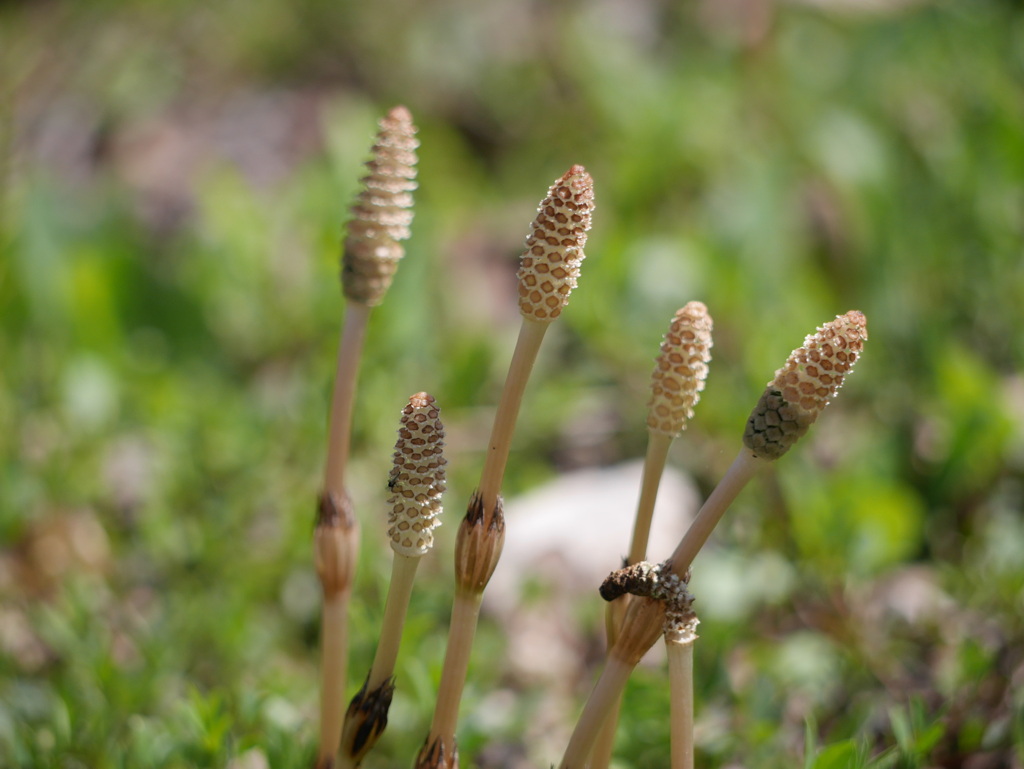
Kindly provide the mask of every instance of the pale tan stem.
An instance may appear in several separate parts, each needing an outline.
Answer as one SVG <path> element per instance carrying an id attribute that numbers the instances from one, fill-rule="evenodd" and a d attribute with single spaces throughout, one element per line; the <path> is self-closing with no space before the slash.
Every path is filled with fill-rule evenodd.
<path id="1" fill-rule="evenodd" d="M 630 604 L 620 633 L 610 653 L 602 676 L 586 704 L 571 738 L 561 767 L 584 766 L 606 719 L 612 713 L 628 679 L 629 673 L 650 645 L 644 637 L 644 631 L 649 635 L 659 602 L 646 599 L 642 602 Z M 727 472 L 700 510 L 670 559 L 671 571 L 682 579 L 696 555 L 730 505 L 762 463 L 748 449 L 742 449 Z M 648 622 L 640 622 L 636 628 L 628 626 L 631 620 L 635 621 L 644 616 Z"/>
<path id="2" fill-rule="evenodd" d="M 449 636 L 433 720 L 427 743 L 431 743 L 440 737 L 449 745 L 454 745 L 459 708 L 467 674 L 483 592 L 472 592 L 457 588 L 450 625 Z"/>
<path id="3" fill-rule="evenodd" d="M 587 765 L 587 758 L 604 723 L 610 708 L 615 707 L 635 665 L 613 656 L 608 658 L 604 669 L 596 685 L 589 698 L 572 735 L 559 769 L 580 769 Z"/>
<path id="4" fill-rule="evenodd" d="M 764 461 L 757 458 L 749 450 L 743 448 L 725 475 L 705 502 L 670 558 L 672 572 L 682 579 L 697 553 L 706 542 L 715 527 L 728 508 Z"/>
<path id="5" fill-rule="evenodd" d="M 673 440 L 673 436 L 651 431 L 649 438 L 643 473 L 641 488 L 627 565 L 632 565 L 645 560 L 656 498 L 670 448 Z"/>
<path id="6" fill-rule="evenodd" d="M 694 720 L 693 671 L 693 640 L 682 642 L 666 640 L 670 687 L 670 721 L 671 769 L 694 769 L 693 724 Z"/>
<path id="7" fill-rule="evenodd" d="M 324 489 L 338 495 L 344 495 L 344 476 L 349 456 L 353 407 L 360 358 L 371 307 L 351 300 L 347 305 L 343 329 L 340 340 L 330 413 L 327 457 L 324 470 Z"/>
<path id="8" fill-rule="evenodd" d="M 546 330 L 550 324 L 524 318 L 497 410 L 482 474 L 479 490 L 485 509 L 485 517 L 489 518 L 493 513 L 504 475 L 514 430 L 524 391 Z"/>
<path id="9" fill-rule="evenodd" d="M 348 631 L 347 614 L 350 595 L 350 590 L 342 590 L 324 598 L 321 634 L 321 718 L 318 766 L 327 766 L 336 754 L 340 741 L 343 718 L 345 709 L 346 669 L 348 642 Z"/>
<path id="10" fill-rule="evenodd" d="M 662 601 L 650 598 L 631 598 L 628 602 L 620 633 L 606 660 L 605 667 L 578 720 L 560 767 L 584 767 L 609 713 L 614 709 L 624 689 L 630 673 L 646 652 L 663 633 L 665 625 L 665 607 Z"/>
<path id="11" fill-rule="evenodd" d="M 621 694 L 608 713 L 596 739 L 591 755 L 589 765 L 593 769 L 601 769 L 610 766 L 622 702 Z M 608 649 L 613 647 L 619 633 L 629 597 L 625 595 L 607 603 L 605 623 Z"/>
<path id="12" fill-rule="evenodd" d="M 386 601 L 380 637 L 371 669 L 363 686 L 349 704 L 341 732 L 341 743 L 337 766 L 331 769 L 353 769 L 359 765 L 376 743 L 386 727 L 394 686 L 393 676 L 405 620 L 420 556 L 408 556 L 396 553 L 393 561 L 392 574 Z"/>
<path id="13" fill-rule="evenodd" d="M 592 769 L 607 769 L 610 765 L 614 749 L 616 734 L 622 703 L 622 694 L 620 694 L 604 721 L 596 738 L 588 766 Z"/>
<path id="14" fill-rule="evenodd" d="M 388 591 L 378 645 L 365 688 L 368 692 L 376 689 L 393 675 L 416 572 L 420 561 L 420 557 L 410 557 L 395 553 L 394 557 L 391 580 Z"/>
<path id="15" fill-rule="evenodd" d="M 653 509 L 671 445 L 674 437 L 665 433 L 650 431 L 649 438 L 632 538 L 626 566 L 645 560 L 653 516 Z M 594 769 L 604 769 L 610 765 L 621 706 L 621 696 L 609 714 L 598 736 L 592 755 L 590 765 Z M 606 625 L 608 648 L 614 645 L 625 609 L 626 596 L 608 603 L 606 610 Z"/>

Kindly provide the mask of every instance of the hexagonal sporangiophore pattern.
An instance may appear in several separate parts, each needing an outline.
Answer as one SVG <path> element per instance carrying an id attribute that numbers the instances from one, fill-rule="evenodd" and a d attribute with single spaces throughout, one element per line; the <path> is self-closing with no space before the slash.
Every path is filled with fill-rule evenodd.
<path id="1" fill-rule="evenodd" d="M 803 346 L 794 351 L 768 384 L 748 420 L 743 439 L 745 445 L 758 457 L 771 460 L 780 457 L 803 435 L 836 393 L 861 353 L 867 334 L 865 315 L 858 311 L 850 311 L 817 329 L 815 333 L 806 337 Z"/>
<path id="2" fill-rule="evenodd" d="M 592 178 L 581 165 L 574 165 L 550 187 L 546 198 L 540 203 L 517 274 L 519 281 L 519 308 L 524 317 L 547 323 L 557 318 L 568 301 L 570 293 L 576 286 L 594 206 Z"/>
<path id="3" fill-rule="evenodd" d="M 677 311 L 663 340 L 652 376 L 647 423 L 648 429 L 675 437 L 684 429 L 704 388 L 710 359 L 712 320 L 704 303 L 693 301 Z"/>
<path id="4" fill-rule="evenodd" d="M 442 495 L 446 485 L 446 460 L 443 455 L 444 429 L 439 417 L 439 409 L 433 397 L 424 392 L 413 395 L 403 411 L 394 454 L 394 462 L 388 482 L 391 493 L 389 498 L 388 533 L 390 544 L 396 553 L 412 557 L 424 555 L 433 543 L 433 529 L 440 525 L 439 517 L 442 511 Z"/>
<path id="5" fill-rule="evenodd" d="M 382 119 L 370 160 L 366 164 L 369 173 L 361 180 L 362 189 L 352 207 L 342 254 L 341 277 L 344 294 L 348 299 L 371 306 L 379 304 L 390 285 L 405 250 L 399 242 L 409 238 L 413 213 L 413 191 L 416 187 L 417 141 L 411 115 L 405 107 L 399 106 L 394 108 Z"/>

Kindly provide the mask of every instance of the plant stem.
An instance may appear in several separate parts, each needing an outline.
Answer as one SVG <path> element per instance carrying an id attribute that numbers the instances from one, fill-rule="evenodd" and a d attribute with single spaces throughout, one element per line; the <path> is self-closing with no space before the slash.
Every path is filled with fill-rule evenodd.
<path id="1" fill-rule="evenodd" d="M 343 330 L 340 340 L 329 421 L 327 458 L 325 463 L 323 485 L 325 490 L 338 495 L 344 495 L 344 477 L 350 449 L 352 415 L 358 370 L 369 316 L 371 308 L 364 304 L 350 301 L 347 305 Z"/>
<path id="2" fill-rule="evenodd" d="M 324 598 L 322 619 L 321 638 L 322 663 L 321 668 L 321 719 L 320 744 L 317 767 L 331 766 L 339 744 L 344 710 L 344 695 L 346 684 L 346 668 L 348 644 L 348 630 L 347 615 L 350 590 L 345 590 Z"/>
<path id="3" fill-rule="evenodd" d="M 635 665 L 616 657 L 609 657 L 600 677 L 591 694 L 576 726 L 560 765 L 560 769 L 582 769 L 600 730 L 605 722 L 608 708 L 615 706 Z"/>
<path id="4" fill-rule="evenodd" d="M 425 763 L 427 753 L 433 750 L 451 757 L 456 754 L 455 735 L 459 706 L 464 688 L 483 592 L 498 561 L 504 539 L 504 520 L 500 504 L 500 491 L 523 394 L 548 324 L 524 317 L 496 413 L 480 483 L 459 533 L 456 556 L 456 591 L 446 653 L 432 725 L 418 762 Z"/>
<path id="5" fill-rule="evenodd" d="M 600 731 L 621 696 L 631 671 L 664 631 L 665 607 L 662 601 L 649 598 L 634 598 L 629 601 L 619 637 L 609 652 L 604 669 L 581 714 L 564 754 L 560 769 L 567 769 L 585 766 Z"/>
<path id="6" fill-rule="evenodd" d="M 540 322 L 524 317 L 496 413 L 480 483 L 479 490 L 484 506 L 485 518 L 489 519 L 493 513 L 500 491 L 510 449 L 512 438 L 524 391 L 545 333 L 550 323 Z"/>
<path id="7" fill-rule="evenodd" d="M 620 693 L 603 722 L 597 735 L 588 765 L 592 769 L 605 769 L 610 766 L 622 703 L 622 697 Z M 620 600 L 624 600 L 624 597 L 616 600 L 616 604 Z"/>
<path id="8" fill-rule="evenodd" d="M 666 646 L 668 661 L 670 688 L 670 719 L 671 769 L 693 769 L 694 764 L 693 724 L 694 718 L 693 677 L 693 639 L 682 642 L 673 641 L 666 639 Z"/>
<path id="9" fill-rule="evenodd" d="M 323 592 L 321 655 L 322 674 L 320 739 L 318 766 L 330 766 L 339 748 L 345 709 L 345 696 L 348 655 L 348 607 L 359 539 L 359 528 L 351 512 L 344 480 L 350 445 L 351 424 L 358 369 L 370 308 L 360 303 L 349 301 L 339 345 L 328 432 L 328 446 L 324 470 L 322 500 L 328 500 L 342 516 L 329 522 L 331 535 L 318 540 L 318 559 L 334 565 L 329 573 L 320 573 Z"/>
<path id="10" fill-rule="evenodd" d="M 406 616 L 412 592 L 414 580 L 421 556 L 409 556 L 396 552 L 393 560 L 391 581 L 389 586 L 378 645 L 370 671 L 363 686 L 351 700 L 344 716 L 337 769 L 352 769 L 360 764 L 379 739 L 386 727 L 394 688 L 394 672 Z"/>
<path id="11" fill-rule="evenodd" d="M 757 458 L 748 450 L 744 448 L 740 452 L 727 472 L 707 499 L 670 558 L 672 572 L 683 579 L 699 549 L 704 545 L 715 527 L 728 508 L 764 461 Z"/>
<path id="12" fill-rule="evenodd" d="M 391 580 L 386 601 L 379 642 L 365 688 L 372 691 L 393 676 L 400 644 L 402 632 L 412 592 L 413 584 L 420 558 L 405 556 L 397 553 L 394 555 Z"/>
<path id="13" fill-rule="evenodd" d="M 458 711 L 465 682 L 482 599 L 482 592 L 472 592 L 457 588 L 450 625 L 449 637 L 430 734 L 427 740 L 428 745 L 441 737 L 450 747 L 454 748 Z"/>
<path id="14" fill-rule="evenodd" d="M 639 498 L 630 548 L 626 565 L 632 565 L 646 559 L 646 555 L 656 498 L 674 436 L 660 432 L 650 431 Z M 590 764 L 593 769 L 603 769 L 610 765 L 621 706 L 621 698 L 619 698 L 607 718 L 597 738 Z M 607 643 L 609 648 L 614 645 L 625 609 L 626 596 L 622 596 L 606 605 L 606 623 Z"/>
<path id="15" fill-rule="evenodd" d="M 649 438 L 643 473 L 641 489 L 627 565 L 632 565 L 646 559 L 646 554 L 656 498 L 670 448 L 673 440 L 673 436 L 651 431 Z"/>
<path id="16" fill-rule="evenodd" d="M 620 633 L 610 651 L 605 668 L 578 721 L 560 767 L 583 767 L 605 721 L 613 711 L 628 679 L 629 673 L 662 632 L 665 607 L 661 601 L 647 598 L 629 600 Z M 683 579 L 699 548 L 705 543 L 721 517 L 759 467 L 761 462 L 748 449 L 743 449 L 702 507 L 670 559 L 671 572 Z"/>
<path id="17" fill-rule="evenodd" d="M 621 695 L 616 701 L 607 716 L 598 735 L 591 755 L 590 766 L 594 769 L 600 769 L 610 766 L 622 702 Z M 606 627 L 607 645 L 608 651 L 612 648 L 618 636 L 629 598 L 627 594 L 608 603 L 606 607 Z"/>

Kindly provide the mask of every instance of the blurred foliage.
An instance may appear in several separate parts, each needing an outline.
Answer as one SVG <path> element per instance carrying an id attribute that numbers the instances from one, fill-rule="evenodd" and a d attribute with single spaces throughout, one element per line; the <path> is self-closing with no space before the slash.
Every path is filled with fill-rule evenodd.
<path id="1" fill-rule="evenodd" d="M 504 489 L 512 496 L 566 469 L 641 456 L 647 379 L 660 336 L 677 306 L 701 298 L 715 315 L 715 358 L 704 401 L 671 458 L 708 491 L 734 456 L 745 416 L 776 367 L 814 326 L 853 307 L 866 312 L 872 340 L 840 398 L 802 444 L 744 494 L 693 575 L 704 622 L 698 649 L 698 764 L 707 767 L 1019 767 L 1024 760 L 1024 662 L 1024 375 L 1024 16 L 1019 3 L 978 0 L 908 3 L 620 0 L 557 3 L 276 0 L 221 2 L 0 3 L 0 751 L 0 764 L 45 767 L 309 766 L 315 729 L 318 592 L 308 542 L 342 305 L 335 278 L 339 234 L 379 115 L 396 102 L 411 107 L 422 142 L 414 237 L 387 301 L 374 312 L 361 374 L 352 475 L 359 509 L 381 505 L 397 414 L 410 392 L 430 390 L 442 405 L 449 434 L 450 511 L 470 495 L 515 334 L 514 266 L 537 200 L 570 163 L 583 163 L 595 178 L 598 207 L 579 290 L 547 341 L 527 396 Z M 464 757 L 491 767 L 554 762 L 527 739 L 552 709 L 500 666 L 506 637 L 491 619 L 480 630 L 460 741 Z M 406 765 L 425 733 L 442 658 L 449 606 L 450 526 L 417 591 L 389 733 L 366 766 Z M 668 765 L 663 674 L 643 667 L 627 697 L 617 755 L 622 768 Z M 381 535 L 366 526 L 354 614 L 352 671 L 369 666 L 388 573 Z M 545 728 L 563 736 L 575 703 Z M 599 653 L 573 692 L 585 696 Z M 598 599 L 583 626 L 597 632 Z"/>

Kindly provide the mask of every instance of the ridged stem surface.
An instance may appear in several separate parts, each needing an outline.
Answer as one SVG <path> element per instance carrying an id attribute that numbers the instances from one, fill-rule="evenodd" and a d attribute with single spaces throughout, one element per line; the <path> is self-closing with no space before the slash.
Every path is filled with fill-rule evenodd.
<path id="1" fill-rule="evenodd" d="M 592 769 L 605 769 L 610 766 L 614 749 L 617 727 L 620 717 L 622 702 L 621 693 L 607 715 L 597 735 L 588 765 Z M 612 603 L 617 603 L 623 599 L 621 598 Z"/>
<path id="2" fill-rule="evenodd" d="M 670 723 L 671 769 L 694 769 L 693 725 L 694 720 L 693 671 L 693 641 L 680 642 L 666 641 L 670 688 Z"/>
<path id="3" fill-rule="evenodd" d="M 587 758 L 604 723 L 609 709 L 619 700 L 634 666 L 622 659 L 612 656 L 607 659 L 604 669 L 588 700 L 572 735 L 559 769 L 582 769 L 588 765 Z"/>
<path id="4" fill-rule="evenodd" d="M 672 435 L 650 431 L 637 509 L 627 565 L 632 565 L 646 559 L 646 555 L 652 522 L 654 505 L 673 439 Z M 621 697 L 608 716 L 598 736 L 592 755 L 590 765 L 594 769 L 603 769 L 610 765 L 621 706 Z M 614 644 L 625 608 L 626 595 L 608 603 L 606 607 L 606 623 L 607 642 L 609 649 Z"/>
<path id="5" fill-rule="evenodd" d="M 393 675 L 416 572 L 420 561 L 420 557 L 410 557 L 395 553 L 393 561 L 392 574 L 381 627 L 380 638 L 366 686 L 367 690 L 373 690 L 377 688 Z"/>
<path id="6" fill-rule="evenodd" d="M 346 667 L 348 655 L 348 630 L 347 615 L 350 591 L 344 590 L 324 599 L 321 632 L 321 715 L 320 742 L 318 766 L 328 766 L 336 754 L 340 741 L 343 718 L 345 710 Z"/>
<path id="7" fill-rule="evenodd" d="M 707 499 L 670 558 L 672 572 L 682 579 L 697 553 L 706 542 L 715 527 L 731 504 L 756 472 L 763 462 L 752 455 L 750 451 L 744 448 L 739 453 L 727 472 Z"/>
<path id="8" fill-rule="evenodd" d="M 480 482 L 479 491 L 484 505 L 485 517 L 489 518 L 493 513 L 502 482 L 509 454 L 513 434 L 523 395 L 544 336 L 549 324 L 524 318 L 496 413 Z"/>
<path id="9" fill-rule="evenodd" d="M 459 707 L 468 669 L 483 593 L 457 589 L 452 612 L 448 642 L 431 729 L 427 742 L 431 743 L 440 736 L 448 744 L 454 746 Z"/>
<path id="10" fill-rule="evenodd" d="M 621 696 L 632 670 L 654 643 L 664 632 L 666 615 L 664 601 L 649 598 L 635 598 L 628 602 L 620 634 L 608 655 L 605 666 L 595 687 L 585 704 L 569 742 L 560 767 L 583 767 L 588 765 L 588 757 L 593 750 L 597 738 Z"/>
<path id="11" fill-rule="evenodd" d="M 656 638 L 652 633 L 657 623 L 657 612 L 664 609 L 660 601 L 646 599 L 634 600 L 629 603 L 620 633 L 611 649 L 602 675 L 586 704 L 570 740 L 561 767 L 584 767 L 609 716 L 614 710 L 628 679 L 629 673 Z M 726 510 L 760 466 L 760 461 L 744 448 L 703 506 L 671 557 L 671 572 L 683 578 L 697 552 L 706 541 Z"/>
<path id="12" fill-rule="evenodd" d="M 349 302 L 346 311 L 343 330 L 341 335 L 331 404 L 328 437 L 328 448 L 324 471 L 324 489 L 335 494 L 344 495 L 344 476 L 349 456 L 352 416 L 358 371 L 370 311 L 371 307 L 355 302 Z"/>
<path id="13" fill-rule="evenodd" d="M 649 438 L 642 479 L 640 494 L 629 553 L 627 565 L 632 565 L 646 559 L 655 502 L 671 445 L 673 440 L 673 436 L 651 431 Z"/>

